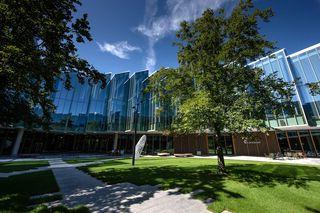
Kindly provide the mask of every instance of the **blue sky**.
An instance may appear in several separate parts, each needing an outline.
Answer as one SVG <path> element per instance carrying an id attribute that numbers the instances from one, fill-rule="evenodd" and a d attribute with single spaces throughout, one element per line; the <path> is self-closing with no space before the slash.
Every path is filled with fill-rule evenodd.
<path id="1" fill-rule="evenodd" d="M 200 16 L 203 11 L 209 7 L 216 9 L 222 7 L 226 7 L 229 11 L 237 1 L 235 0 L 85 0 L 77 12 L 82 13 L 88 13 L 93 41 L 88 43 L 77 45 L 79 55 L 89 61 L 95 68 L 104 73 L 110 72 L 115 73 L 126 71 L 132 72 L 147 69 L 151 72 L 162 67 L 177 67 L 176 48 L 172 44 L 175 39 L 175 33 L 181 20 L 186 20 L 191 21 Z M 278 48 L 286 48 L 287 52 L 291 53 L 320 42 L 320 0 L 254 0 L 256 7 L 261 8 L 265 8 L 269 7 L 273 8 L 275 15 L 269 23 L 262 23 L 260 26 L 262 33 L 266 35 L 269 40 L 276 41 Z"/>

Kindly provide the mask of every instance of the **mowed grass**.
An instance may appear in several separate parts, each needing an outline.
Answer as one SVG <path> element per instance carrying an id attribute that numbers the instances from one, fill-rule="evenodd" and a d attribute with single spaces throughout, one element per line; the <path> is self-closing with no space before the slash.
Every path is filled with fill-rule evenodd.
<path id="1" fill-rule="evenodd" d="M 51 170 L 45 170 L 47 171 L 42 171 L 18 175 L 13 176 L 6 178 L 0 178 L 0 212 L 8 212 L 13 213 L 17 212 L 46 213 L 60 212 L 67 213 L 89 213 L 89 208 L 82 206 L 78 206 L 74 208 L 68 208 L 65 206 L 61 205 L 53 207 L 48 207 L 44 205 L 38 205 L 40 204 L 53 201 L 62 199 L 62 195 L 58 194 L 51 195 L 46 197 L 38 198 L 31 199 L 30 196 L 35 195 L 41 195 L 51 193 L 59 192 L 59 188 L 56 181 L 54 176 Z"/>
<path id="2" fill-rule="evenodd" d="M 49 166 L 49 163 L 46 161 L 13 161 L 9 162 L 1 162 L 0 165 L 0 173 L 6 173 L 10 172 L 28 170 L 33 169 L 38 167 Z"/>
<path id="3" fill-rule="evenodd" d="M 64 159 L 65 162 L 71 164 L 85 163 L 90 162 L 105 160 L 107 160 L 107 158 L 99 157 L 96 157 L 92 158 L 78 158 L 68 159 Z"/>
<path id="4" fill-rule="evenodd" d="M 192 192 L 198 189 L 205 191 L 195 197 L 204 200 L 211 197 L 214 201 L 208 207 L 209 210 L 216 212 L 227 210 L 235 212 L 320 212 L 320 167 L 312 166 L 304 166 L 244 161 L 226 161 L 227 167 L 229 174 L 226 176 L 220 176 L 216 174 L 216 159 L 176 158 L 143 158 L 136 161 L 136 165 L 132 168 L 130 159 L 118 160 L 114 160 L 99 164 L 82 167 L 80 168 L 93 176 L 109 184 L 113 184 L 123 182 L 129 182 L 138 185 L 142 185 L 146 184 L 153 185 L 161 184 L 162 188 L 165 189 L 180 187 L 182 193 Z"/>
<path id="5" fill-rule="evenodd" d="M 47 171 L 42 171 L 13 176 L 6 178 L 0 178 L 0 210 L 4 211 L 13 212 L 27 212 L 27 206 L 34 203 L 34 201 L 30 200 L 30 196 L 35 195 L 40 195 L 50 193 L 59 192 L 59 188 L 57 184 L 53 174 L 51 170 L 45 170 Z"/>

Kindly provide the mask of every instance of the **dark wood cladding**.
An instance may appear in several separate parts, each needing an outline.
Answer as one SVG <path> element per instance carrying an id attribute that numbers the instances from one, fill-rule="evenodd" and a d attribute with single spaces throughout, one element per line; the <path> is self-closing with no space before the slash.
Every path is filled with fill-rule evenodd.
<path id="1" fill-rule="evenodd" d="M 179 154 L 182 153 L 193 153 L 194 155 L 197 154 L 197 151 L 201 151 L 201 155 L 207 155 L 209 154 L 208 143 L 208 137 L 207 135 L 203 135 L 194 134 L 190 135 L 184 135 L 174 136 L 173 141 L 174 154 L 175 153 Z"/>
<path id="2" fill-rule="evenodd" d="M 250 141 L 246 143 L 241 139 L 241 135 L 239 134 L 234 134 L 233 137 L 233 144 L 235 152 L 235 155 L 239 155 L 258 156 L 264 156 L 264 154 L 275 153 L 280 152 L 280 148 L 277 139 L 276 133 L 273 130 L 272 132 L 264 133 L 252 133 L 255 137 L 254 141 Z"/>

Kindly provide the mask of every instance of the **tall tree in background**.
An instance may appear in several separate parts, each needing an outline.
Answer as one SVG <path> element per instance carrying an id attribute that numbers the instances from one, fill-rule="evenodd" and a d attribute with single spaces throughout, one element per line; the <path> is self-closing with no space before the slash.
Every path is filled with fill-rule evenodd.
<path id="1" fill-rule="evenodd" d="M 226 173 L 221 138 L 222 132 L 240 133 L 245 136 L 252 131 L 267 131 L 264 120 L 266 110 L 270 110 L 277 115 L 286 104 L 289 108 L 293 92 L 291 83 L 285 82 L 274 73 L 268 76 L 260 69 L 247 66 L 248 62 L 269 54 L 274 44 L 266 40 L 264 36 L 259 33 L 258 22 L 263 21 L 267 22 L 273 14 L 271 9 L 261 10 L 255 9 L 251 0 L 242 1 L 235 7 L 230 16 L 226 16 L 223 10 L 216 12 L 210 9 L 206 10 L 201 17 L 193 22 L 182 22 L 180 29 L 177 33 L 178 59 L 180 66 L 176 69 L 162 69 L 152 76 L 148 89 L 159 95 L 159 99 L 168 100 L 177 107 L 177 115 L 172 126 L 174 131 L 182 133 L 202 133 L 208 131 L 214 132 L 217 144 L 218 166 L 218 173 Z"/>
<path id="2" fill-rule="evenodd" d="M 54 92 L 54 87 L 55 79 L 61 77 L 62 73 L 66 73 L 67 78 L 65 83 L 66 87 L 70 88 L 70 77 L 68 73 L 71 70 L 76 72 L 80 81 L 83 82 L 85 76 L 96 82 L 100 80 L 105 84 L 105 77 L 87 63 L 87 61 L 78 57 L 75 42 L 83 43 L 86 40 L 91 41 L 90 29 L 86 13 L 80 18 L 74 18 L 77 6 L 81 5 L 80 0 L 52 0 L 48 1 L 30 0 L 0 0 L 0 101 L 0 125 L 9 125 L 22 121 L 26 124 L 30 124 L 36 121 L 37 123 L 48 124 L 50 120 L 50 115 L 54 108 L 49 96 Z M 35 106 L 40 106 L 43 115 L 38 117 L 35 111 Z"/>

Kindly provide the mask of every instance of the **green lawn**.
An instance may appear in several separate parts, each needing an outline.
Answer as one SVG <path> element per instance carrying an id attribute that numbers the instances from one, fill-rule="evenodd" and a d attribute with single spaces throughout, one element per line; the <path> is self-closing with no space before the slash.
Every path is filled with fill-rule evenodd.
<path id="1" fill-rule="evenodd" d="M 0 178 L 0 212 L 28 212 L 41 213 L 62 212 L 66 213 L 69 212 L 86 213 L 90 211 L 85 207 L 80 206 L 73 209 L 69 209 L 64 206 L 59 206 L 51 208 L 41 205 L 30 208 L 28 206 L 52 201 L 62 199 L 62 195 L 54 195 L 42 198 L 30 199 L 30 196 L 35 195 L 39 195 L 57 192 L 59 192 L 59 188 L 57 184 L 54 176 L 51 170 L 45 170 L 47 171 L 42 171 L 18 175 L 13 176 L 6 178 Z"/>
<path id="2" fill-rule="evenodd" d="M 33 195 L 38 195 L 50 193 L 59 192 L 59 188 L 57 184 L 53 174 L 51 170 L 45 170 L 47 171 L 42 171 L 13 176 L 6 178 L 0 178 L 0 209 L 10 211 L 17 211 L 17 212 L 26 210 L 26 206 L 34 203 L 28 198 Z"/>
<path id="3" fill-rule="evenodd" d="M 205 191 L 197 196 L 200 199 L 214 198 L 214 202 L 207 208 L 212 211 L 220 212 L 226 209 L 235 212 L 320 212 L 320 167 L 290 165 L 282 164 L 242 161 L 226 161 L 229 176 L 220 176 L 216 174 L 216 160 L 212 159 L 178 158 L 143 158 L 136 161 L 136 165 L 133 169 L 130 159 L 109 161 L 105 163 L 83 167 L 81 169 L 102 180 L 110 184 L 125 182 L 130 182 L 139 185 L 148 184 L 153 185 L 160 184 L 164 189 L 180 187 L 182 193 L 195 191 L 199 188 Z"/>
<path id="4" fill-rule="evenodd" d="M 97 161 L 106 160 L 107 158 L 100 157 L 97 157 L 93 158 L 76 158 L 64 160 L 66 163 L 73 164 L 84 163 Z"/>
<path id="5" fill-rule="evenodd" d="M 6 162 L 0 163 L 0 173 L 6 173 L 16 171 L 20 171 L 33 169 L 38 167 L 49 166 L 49 163 L 46 161 L 14 161 L 10 162 Z"/>

